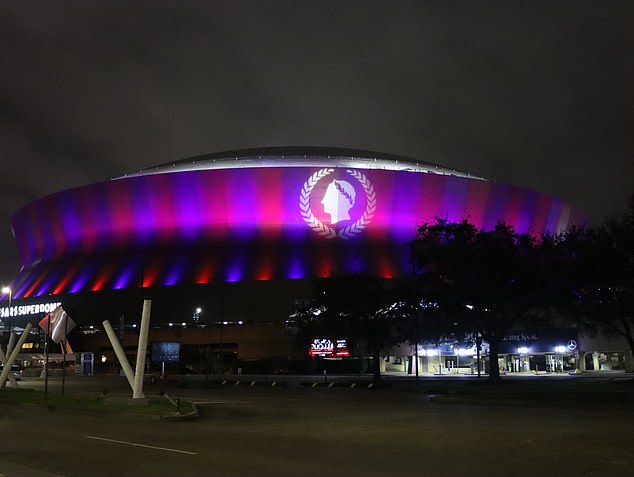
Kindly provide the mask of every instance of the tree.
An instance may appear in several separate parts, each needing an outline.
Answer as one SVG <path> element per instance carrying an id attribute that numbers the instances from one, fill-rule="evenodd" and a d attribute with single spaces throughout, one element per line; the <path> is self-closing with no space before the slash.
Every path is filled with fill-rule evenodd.
<path id="1" fill-rule="evenodd" d="M 571 259 L 564 246 L 567 242 L 567 235 L 544 235 L 538 239 L 526 234 L 517 234 L 511 226 L 499 222 L 493 230 L 480 230 L 466 220 L 458 223 L 451 223 L 438 218 L 435 224 L 423 224 L 413 245 L 413 258 L 420 273 L 420 280 L 427 284 L 431 300 L 438 302 L 446 314 L 451 317 L 451 324 L 455 332 L 459 330 L 465 335 L 480 336 L 490 344 L 490 366 L 489 381 L 500 380 L 498 353 L 500 342 L 514 329 L 534 330 L 544 325 L 548 319 L 551 308 L 567 300 L 572 301 L 567 278 Z"/>
<path id="2" fill-rule="evenodd" d="M 408 315 L 407 302 L 399 297 L 404 288 L 396 286 L 396 281 L 383 279 L 365 274 L 352 274 L 331 276 L 317 281 L 314 287 L 312 304 L 298 314 L 298 335 L 300 342 L 307 343 L 308 339 L 318 336 L 326 336 L 345 337 L 365 348 L 372 355 L 374 380 L 378 383 L 381 379 L 380 362 L 381 353 L 405 340 L 406 320 Z"/>
<path id="3" fill-rule="evenodd" d="M 603 224 L 589 230 L 581 246 L 583 259 L 578 274 L 580 282 L 578 298 L 581 325 L 592 332 L 600 331 L 608 337 L 623 337 L 628 343 L 631 351 L 634 355 L 634 196 L 632 196 L 625 213 L 606 219 Z M 633 363 L 629 363 L 630 369 Z"/>

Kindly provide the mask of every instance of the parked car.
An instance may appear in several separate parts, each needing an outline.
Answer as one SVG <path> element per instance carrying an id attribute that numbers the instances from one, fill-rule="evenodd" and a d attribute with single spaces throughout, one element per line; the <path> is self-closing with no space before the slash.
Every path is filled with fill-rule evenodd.
<path id="1" fill-rule="evenodd" d="M 22 369 L 19 365 L 13 364 L 12 367 L 13 374 L 16 380 L 20 380 L 22 375 Z M 4 364 L 0 364 L 0 373 L 4 368 Z"/>

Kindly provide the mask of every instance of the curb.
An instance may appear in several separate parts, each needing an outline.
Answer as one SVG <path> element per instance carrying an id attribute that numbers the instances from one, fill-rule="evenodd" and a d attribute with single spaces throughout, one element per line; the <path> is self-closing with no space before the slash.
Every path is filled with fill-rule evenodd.
<path id="1" fill-rule="evenodd" d="M 183 421 L 196 419 L 200 417 L 198 406 L 194 402 L 190 402 L 192 411 L 185 413 L 174 412 L 169 414 L 162 414 L 140 413 L 129 411 L 110 411 L 106 408 L 103 410 L 75 408 L 71 406 L 61 406 L 54 404 L 23 404 L 26 406 L 30 406 L 37 409 L 42 412 L 56 412 L 69 414 L 112 417 L 117 417 L 121 419 L 143 421 Z"/>
<path id="2" fill-rule="evenodd" d="M 375 387 L 373 382 L 368 383 L 348 382 L 335 381 L 327 382 L 311 382 L 309 381 L 300 383 L 300 387 L 308 388 L 306 387 L 314 388 L 318 387 L 325 388 L 331 388 L 335 387 L 340 388 L 347 388 L 352 389 L 357 388 L 364 389 L 371 389 Z"/>

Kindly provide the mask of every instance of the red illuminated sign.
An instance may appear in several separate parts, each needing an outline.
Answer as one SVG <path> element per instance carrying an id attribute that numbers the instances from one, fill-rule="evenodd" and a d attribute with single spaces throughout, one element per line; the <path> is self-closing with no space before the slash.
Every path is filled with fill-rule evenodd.
<path id="1" fill-rule="evenodd" d="M 313 357 L 317 356 L 324 357 L 349 357 L 350 353 L 348 349 L 347 340 L 343 339 L 333 341 L 328 339 L 314 339 L 310 346 L 309 354 Z"/>

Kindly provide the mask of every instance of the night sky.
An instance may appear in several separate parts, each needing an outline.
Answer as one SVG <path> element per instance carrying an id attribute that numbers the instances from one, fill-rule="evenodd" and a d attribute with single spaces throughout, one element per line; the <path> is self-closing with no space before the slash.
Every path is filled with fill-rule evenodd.
<path id="1" fill-rule="evenodd" d="M 518 2 L 435 1 L 223 1 L 46 1 L 2 1 L 0 12 L 0 282 L 9 283 L 20 266 L 9 223 L 14 211 L 39 196 L 87 183 L 101 181 L 156 164 L 210 152 L 262 146 L 304 145 L 348 147 L 403 155 L 465 171 L 483 177 L 556 195 L 586 211 L 593 224 L 625 208 L 627 197 L 634 193 L 634 1 Z"/>

